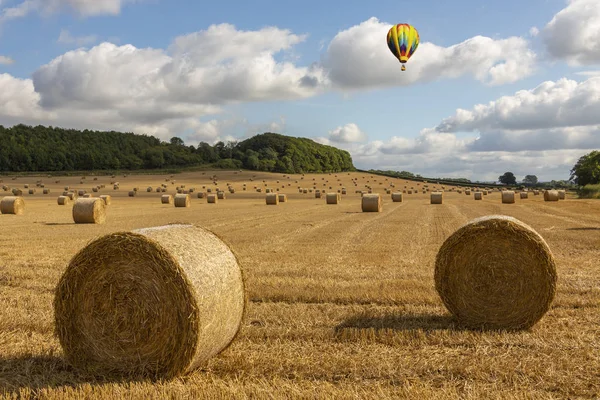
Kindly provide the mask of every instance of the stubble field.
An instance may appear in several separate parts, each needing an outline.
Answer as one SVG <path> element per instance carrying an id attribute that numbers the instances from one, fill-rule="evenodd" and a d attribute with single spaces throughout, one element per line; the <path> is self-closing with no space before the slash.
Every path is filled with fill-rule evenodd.
<path id="1" fill-rule="evenodd" d="M 569 198 L 559 202 L 544 202 L 541 195 L 503 205 L 496 191 L 477 201 L 463 193 L 445 192 L 443 205 L 429 205 L 429 194 L 405 194 L 403 203 L 393 203 L 384 190 L 392 181 L 400 190 L 418 183 L 360 173 L 290 175 L 261 173 L 212 171 L 178 174 L 175 185 L 168 183 L 170 195 L 180 183 L 201 190 L 202 186 L 215 187 L 209 177 L 215 172 L 222 188 L 229 182 L 237 191 L 215 205 L 193 195 L 190 209 L 160 204 L 160 193 L 146 193 L 146 186 L 159 187 L 166 176 L 89 177 L 80 185 L 80 177 L 42 178 L 51 194 L 23 195 L 27 206 L 23 216 L 0 215 L 0 393 L 6 397 L 73 398 L 400 398 L 592 398 L 600 396 L 600 201 Z M 214 231 L 234 249 L 245 271 L 249 300 L 247 316 L 234 343 L 204 367 L 182 378 L 159 382 L 106 381 L 101 377 L 81 376 L 64 363 L 60 345 L 54 335 L 53 290 L 71 257 L 91 240 L 104 234 L 166 224 L 174 222 L 194 223 Z M 557 294 L 550 312 L 530 330 L 518 332 L 474 331 L 458 328 L 436 293 L 433 278 L 435 257 L 444 240 L 465 223 L 477 217 L 493 214 L 511 215 L 531 226 L 545 238 L 556 259 L 558 271 Z M 56 198 L 66 185 L 91 191 L 92 185 L 107 184 L 99 193 L 114 196 L 104 225 L 74 225 L 70 206 L 57 206 Z M 359 190 L 367 183 L 385 199 L 382 213 L 361 213 Z M 348 191 L 339 205 L 326 205 L 325 199 L 298 193 L 298 186 L 310 188 L 334 191 L 344 186 Z M 283 186 L 289 202 L 274 206 L 265 205 L 264 189 Z M 35 186 L 38 177 L 3 178 L 9 187 Z M 141 189 L 138 197 L 129 198 L 127 194 L 134 187 Z M 120 181 L 119 191 L 112 190 L 111 180 Z M 263 187 L 263 193 L 256 193 L 252 186 Z"/>

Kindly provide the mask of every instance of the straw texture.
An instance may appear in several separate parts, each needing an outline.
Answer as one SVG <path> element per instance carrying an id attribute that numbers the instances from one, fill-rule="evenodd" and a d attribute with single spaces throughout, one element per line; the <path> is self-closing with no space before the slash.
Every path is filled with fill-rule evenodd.
<path id="1" fill-rule="evenodd" d="M 55 318 L 57 333 L 67 361 L 80 370 L 103 376 L 148 376 L 154 378 L 170 378 L 192 371 L 223 350 L 233 341 L 241 326 L 247 301 L 241 268 L 235 255 L 223 241 L 209 231 L 190 225 L 168 225 L 129 232 L 117 232 L 102 237 L 90 243 L 73 258 L 57 285 L 54 302 Z"/>
<path id="2" fill-rule="evenodd" d="M 506 216 L 493 215 L 476 219 L 461 227 L 444 242 L 437 255 L 435 267 L 435 283 L 437 292 L 448 309 L 463 325 L 474 328 L 505 329 L 525 329 L 534 325 L 548 310 L 555 296 L 557 275 L 553 255 L 543 238 L 529 226 L 514 218 Z"/>
<path id="3" fill-rule="evenodd" d="M 382 202 L 380 194 L 364 194 L 362 197 L 361 207 L 362 205 L 362 212 L 382 212 Z"/>
<path id="4" fill-rule="evenodd" d="M 79 198 L 74 202 L 72 213 L 74 222 L 78 224 L 86 223 L 99 224 L 103 224 L 106 219 L 106 206 L 104 200 L 97 198 Z"/>
<path id="5" fill-rule="evenodd" d="M 24 213 L 25 203 L 22 197 L 16 196 L 5 196 L 0 202 L 0 214 L 8 214 L 21 215 Z"/>

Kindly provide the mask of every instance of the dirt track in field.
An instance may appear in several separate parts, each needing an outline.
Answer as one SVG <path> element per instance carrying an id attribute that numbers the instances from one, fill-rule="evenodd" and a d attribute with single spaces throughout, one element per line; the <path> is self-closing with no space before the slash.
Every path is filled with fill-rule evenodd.
<path id="1" fill-rule="evenodd" d="M 80 177 L 42 178 L 52 194 L 23 195 L 27 208 L 23 216 L 0 215 L 0 392 L 54 398 L 133 396 L 143 398 L 160 398 L 164 396 L 264 398 L 300 397 L 371 398 L 403 397 L 418 398 L 600 397 L 600 201 L 568 198 L 559 202 L 544 202 L 541 195 L 503 205 L 497 191 L 476 202 L 472 196 L 445 191 L 443 205 L 429 205 L 429 194 L 405 194 L 403 203 L 393 203 L 384 190 L 392 181 L 400 192 L 405 186 L 419 188 L 418 183 L 359 173 L 301 175 L 213 172 L 176 174 L 176 184 L 168 183 L 170 195 L 180 183 L 199 190 L 204 186 L 215 188 L 208 176 L 217 173 L 220 189 L 230 183 L 237 191 L 215 205 L 193 195 L 190 209 L 160 204 L 159 193 L 146 193 L 146 187 L 165 183 L 165 176 L 99 177 L 79 185 Z M 202 369 L 172 382 L 102 382 L 78 375 L 62 362 L 60 345 L 53 335 L 53 289 L 70 258 L 89 241 L 102 234 L 170 223 L 191 222 L 213 230 L 234 248 L 246 272 L 250 302 L 247 320 L 233 345 Z M 437 250 L 451 233 L 473 218 L 492 214 L 513 215 L 542 234 L 557 259 L 559 279 L 557 295 L 551 310 L 532 330 L 523 332 L 477 332 L 458 329 L 443 306 L 434 288 L 433 267 Z M 70 206 L 57 206 L 56 199 L 66 185 L 87 190 L 99 183 L 107 184 L 99 193 L 114 196 L 104 225 L 74 225 Z M 385 199 L 382 213 L 361 213 L 359 190 L 367 183 Z M 298 193 L 298 187 L 313 188 L 331 191 L 348 188 L 339 205 L 325 205 L 325 199 Z M 277 206 L 266 206 L 264 188 L 282 187 L 290 200 Z M 36 178 L 3 179 L 9 187 L 35 186 Z M 137 186 L 140 194 L 132 199 L 126 193 Z M 121 182 L 119 191 L 112 190 L 112 179 Z M 263 187 L 263 193 L 256 193 L 252 186 Z"/>

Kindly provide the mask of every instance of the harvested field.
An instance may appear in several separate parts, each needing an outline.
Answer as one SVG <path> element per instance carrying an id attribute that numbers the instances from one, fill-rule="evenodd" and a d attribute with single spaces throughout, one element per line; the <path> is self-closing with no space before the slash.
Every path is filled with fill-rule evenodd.
<path id="1" fill-rule="evenodd" d="M 131 187 L 159 187 L 167 175 L 128 175 L 114 191 L 109 176 L 99 176 L 94 185 L 107 184 L 99 193 L 113 196 L 105 224 L 73 224 L 71 206 L 57 206 L 55 196 L 28 196 L 25 214 L 0 216 L 0 395 L 50 399 L 101 398 L 356 398 L 377 399 L 394 398 L 469 399 L 492 398 L 593 398 L 600 395 L 600 207 L 600 200 L 579 200 L 569 192 L 564 200 L 546 203 L 541 195 L 503 205 L 500 192 L 492 191 L 480 201 L 445 187 L 443 204 L 430 206 L 430 194 L 417 191 L 398 202 L 383 194 L 383 210 L 378 213 L 362 213 L 360 192 L 366 183 L 382 194 L 393 182 L 397 188 L 416 186 L 414 182 L 359 173 L 325 174 L 288 175 L 253 172 L 210 171 L 175 175 L 177 185 L 217 190 L 211 178 L 215 173 L 222 188 L 227 181 L 235 190 L 216 206 L 190 195 L 191 207 L 165 207 L 159 200 L 162 193 L 139 191 L 133 199 L 127 195 Z M 194 223 L 211 230 L 231 246 L 244 270 L 249 300 L 246 319 L 230 347 L 187 376 L 169 381 L 117 381 L 79 374 L 64 362 L 62 348 L 54 335 L 53 290 L 72 257 L 93 239 L 111 233 L 176 223 Z M 470 330 L 460 327 L 445 308 L 435 289 L 434 274 L 436 255 L 444 241 L 461 226 L 475 218 L 495 214 L 513 216 L 536 230 L 546 241 L 555 258 L 557 274 L 556 296 L 548 312 L 529 331 Z M 335 208 L 311 194 L 299 193 L 296 182 L 312 182 L 314 177 L 321 184 L 349 187 L 348 193 Z M 265 207 L 265 194 L 252 190 L 251 178 L 275 188 L 292 183 L 285 207 Z M 61 184 L 45 183 L 52 193 L 60 193 L 67 184 L 73 190 L 91 190 L 91 183 L 79 185 L 79 177 L 59 177 Z M 38 177 L 19 177 L 19 184 L 34 185 Z M 174 186 L 169 184 L 167 194 L 174 194 Z"/>

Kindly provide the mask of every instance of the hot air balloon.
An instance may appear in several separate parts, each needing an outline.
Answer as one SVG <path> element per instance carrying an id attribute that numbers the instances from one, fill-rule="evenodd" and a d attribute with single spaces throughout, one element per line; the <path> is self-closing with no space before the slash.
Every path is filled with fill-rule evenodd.
<path id="1" fill-rule="evenodd" d="M 387 43 L 390 50 L 402 65 L 401 71 L 406 71 L 406 66 L 404 65 L 416 51 L 419 44 L 419 35 L 417 30 L 412 25 L 406 24 L 398 24 L 391 27 L 387 35 Z"/>

